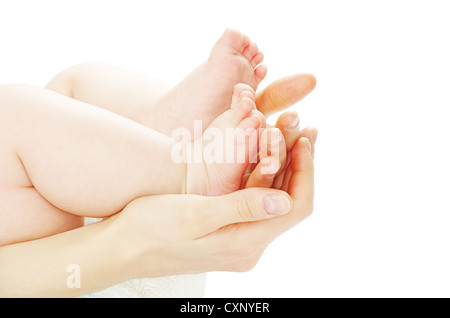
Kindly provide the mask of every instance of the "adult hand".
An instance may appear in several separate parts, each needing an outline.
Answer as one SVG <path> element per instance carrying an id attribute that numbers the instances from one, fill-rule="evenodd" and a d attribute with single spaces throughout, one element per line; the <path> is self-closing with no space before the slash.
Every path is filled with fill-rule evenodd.
<path id="1" fill-rule="evenodd" d="M 288 111 L 279 117 L 276 126 L 282 132 L 289 157 L 283 175 L 281 190 L 255 187 L 248 188 L 218 197 L 207 197 L 191 195 L 166 195 L 143 197 L 132 202 L 120 213 L 110 219 L 117 237 L 122 237 L 128 256 L 124 258 L 129 260 L 126 266 L 131 277 L 147 277 L 213 271 L 248 271 L 256 264 L 267 245 L 278 236 L 310 215 L 313 209 L 314 185 L 314 169 L 313 165 L 314 145 L 318 130 L 311 128 L 299 130 L 297 113 Z M 257 106 L 266 116 L 292 105 L 308 94 L 315 87 L 315 77 L 300 74 L 284 78 L 273 83 L 257 95 Z"/>
<path id="2" fill-rule="evenodd" d="M 299 118 L 296 112 L 290 111 L 280 115 L 275 125 L 276 129 L 269 128 L 271 137 L 264 137 L 265 131 L 262 135 L 262 146 L 268 145 L 269 151 L 265 150 L 261 153 L 269 155 L 249 170 L 244 182 L 245 187 L 260 187 L 281 189 L 291 194 L 294 204 L 293 209 L 289 215 L 266 222 L 257 222 L 247 227 L 254 227 L 255 232 L 267 231 L 267 238 L 275 237 L 297 224 L 309 215 L 313 209 L 314 186 L 313 181 L 313 160 L 315 152 L 315 144 L 318 132 L 315 127 L 307 127 L 301 130 L 299 128 Z M 283 78 L 271 84 L 258 94 L 256 99 L 257 107 L 266 117 L 274 113 L 292 105 L 300 100 L 313 90 L 316 84 L 316 80 L 314 76 L 306 74 L 298 74 Z M 282 136 L 279 147 L 275 147 L 275 152 L 271 154 L 270 143 L 266 139 L 277 138 L 278 134 Z M 264 246 L 262 239 L 259 245 L 263 246 L 252 258 L 255 264 L 269 242 Z M 310 172 L 305 174 L 310 176 L 309 181 L 298 182 L 306 177 L 299 178 L 302 168 Z M 302 159 L 302 152 L 304 148 L 308 150 L 310 156 L 306 156 L 307 160 Z M 301 182 L 305 185 L 302 191 Z"/>
<path id="3" fill-rule="evenodd" d="M 309 215 L 313 205 L 313 166 L 308 139 L 301 138 L 295 144 L 292 151 L 291 169 L 292 173 L 285 191 L 275 189 L 255 188 L 244 189 L 224 196 L 212 197 L 189 195 L 160 195 L 139 198 L 132 202 L 121 212 L 105 220 L 85 227 L 41 239 L 0 247 L 0 278 L 1 284 L 0 297 L 74 297 L 100 290 L 131 278 L 160 276 L 221 270 L 228 271 L 247 271 L 255 265 L 266 246 L 279 235 Z M 27 288 L 23 288 L 22 282 L 27 282 Z"/>
<path id="4" fill-rule="evenodd" d="M 291 175 L 285 191 L 275 189 L 249 188 L 218 197 L 210 197 L 191 195 L 163 195 L 143 197 L 132 202 L 120 213 L 110 218 L 110 225 L 114 228 L 115 236 L 122 239 L 123 244 L 118 245 L 119 251 L 126 251 L 125 259 L 130 261 L 125 265 L 131 277 L 147 277 L 213 271 L 247 271 L 255 265 L 265 247 L 280 234 L 306 217 L 312 212 L 313 200 L 313 163 L 308 139 L 302 138 L 297 141 L 292 150 Z"/>

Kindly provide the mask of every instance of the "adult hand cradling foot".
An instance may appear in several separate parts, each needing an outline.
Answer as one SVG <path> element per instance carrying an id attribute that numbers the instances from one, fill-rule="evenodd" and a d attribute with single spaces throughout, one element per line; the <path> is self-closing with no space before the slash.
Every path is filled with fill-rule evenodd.
<path id="1" fill-rule="evenodd" d="M 10 297 L 59 296 L 70 297 L 82 295 L 105 288 L 134 277 L 151 277 L 216 270 L 239 271 L 248 270 L 256 264 L 266 246 L 279 235 L 301 221 L 313 211 L 313 158 L 316 130 L 312 128 L 301 130 L 288 128 L 290 121 L 281 119 L 291 117 L 296 121 L 296 116 L 290 113 L 278 119 L 277 126 L 284 134 L 287 146 L 291 153 L 290 168 L 286 192 L 274 189 L 249 188 L 218 197 L 211 197 L 176 195 L 163 195 L 140 198 L 132 202 L 120 213 L 104 221 L 64 233 L 33 241 L 1 247 L 0 256 L 4 260 L 0 274 L 1 285 L 9 287 L 0 289 L 0 295 Z M 79 264 L 83 271 L 83 285 L 77 289 L 68 289 L 65 283 L 67 278 L 67 264 Z M 310 92 L 302 86 L 291 97 L 284 95 L 283 99 L 291 103 Z M 265 109 L 284 108 L 287 104 L 268 104 L 259 100 L 256 107 Z M 284 80 L 265 89 L 282 90 Z M 312 88 L 315 81 L 311 76 L 297 75 L 300 80 L 311 81 Z M 28 282 L 28 288 L 23 290 L 17 280 Z M 254 170 L 254 180 L 261 180 L 260 176 Z M 297 138 L 294 145 L 293 137 Z"/>
<path id="2" fill-rule="evenodd" d="M 314 185 L 314 173 L 313 160 L 317 130 L 311 127 L 299 130 L 297 115 L 291 111 L 280 116 L 276 125 L 283 133 L 290 159 L 284 171 L 288 173 L 284 176 L 282 190 L 257 188 L 263 184 L 267 187 L 267 177 L 256 168 L 251 175 L 253 181 L 242 190 L 216 197 L 210 197 L 187 195 L 167 195 L 146 197 L 135 200 L 114 218 L 117 230 L 122 232 L 119 236 L 135 233 L 128 243 L 135 247 L 129 255 L 132 277 L 143 277 L 214 271 L 247 271 L 257 263 L 265 248 L 273 239 L 310 215 L 313 209 Z M 289 76 L 290 81 L 280 80 L 267 87 L 259 96 L 270 94 L 281 98 L 258 99 L 257 107 L 272 112 L 291 105 L 308 94 L 315 87 L 315 78 L 310 75 L 300 75 Z M 303 83 L 296 91 L 291 81 Z M 148 209 L 157 212 L 158 219 L 151 218 L 157 213 L 149 213 Z M 142 242 L 157 242 L 143 246 Z M 286 89 L 285 85 L 290 85 L 290 90 Z"/>
<path id="3" fill-rule="evenodd" d="M 214 271 L 245 271 L 251 269 L 257 262 L 265 247 L 280 234 L 310 215 L 313 208 L 313 162 L 311 151 L 314 145 L 305 138 L 300 138 L 293 147 L 290 168 L 291 173 L 288 177 L 286 192 L 274 189 L 249 188 L 221 196 L 211 197 L 188 195 L 166 195 L 145 197 L 135 200 L 119 214 L 113 218 L 120 237 L 130 237 L 126 242 L 132 246 L 129 265 L 134 277 L 143 277 Z M 143 246 L 142 242 L 153 242 Z M 148 213 L 150 208 L 154 213 Z"/>

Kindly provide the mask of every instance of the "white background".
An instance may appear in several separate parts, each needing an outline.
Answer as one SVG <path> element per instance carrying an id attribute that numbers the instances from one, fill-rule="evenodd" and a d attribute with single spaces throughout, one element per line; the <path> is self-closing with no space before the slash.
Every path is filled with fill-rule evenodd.
<path id="1" fill-rule="evenodd" d="M 209 273 L 206 297 L 450 297 L 450 209 L 449 128 L 450 110 L 450 6 L 448 1 L 115 1 L 0 1 L 0 83 L 23 82 L 43 86 L 54 75 L 69 66 L 86 61 L 104 61 L 175 84 L 206 58 L 212 45 L 227 26 L 233 26 L 250 35 L 265 54 L 269 72 L 261 87 L 283 76 L 300 72 L 309 72 L 317 75 L 317 90 L 294 107 L 300 114 L 302 126 L 313 125 L 319 129 L 316 158 L 316 201 L 314 215 L 280 237 L 269 247 L 258 265 L 248 273 Z"/>

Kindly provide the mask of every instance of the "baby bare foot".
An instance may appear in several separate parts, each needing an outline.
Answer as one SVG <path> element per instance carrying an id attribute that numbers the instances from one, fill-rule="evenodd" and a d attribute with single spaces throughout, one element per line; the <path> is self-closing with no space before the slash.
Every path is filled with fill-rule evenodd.
<path id="1" fill-rule="evenodd" d="M 186 128 L 193 134 L 194 120 L 202 120 L 205 128 L 218 116 L 224 112 L 230 105 L 233 88 L 237 83 L 245 83 L 255 90 L 267 73 L 267 68 L 260 64 L 263 60 L 263 55 L 256 44 L 238 31 L 228 28 L 212 48 L 209 58 L 173 89 L 164 96 L 155 106 L 156 114 L 161 118 L 156 129 L 168 135 L 172 133 L 173 129 L 182 127 Z"/>
<path id="2" fill-rule="evenodd" d="M 201 137 L 189 143 L 184 151 L 191 160 L 187 165 L 186 192 L 191 194 L 210 195 L 222 195 L 240 189 L 244 173 L 249 163 L 256 162 L 258 150 L 258 129 L 264 120 L 263 115 L 257 110 L 254 102 L 255 94 L 251 86 L 240 84 L 235 86 L 230 108 L 214 120 L 206 129 Z"/>

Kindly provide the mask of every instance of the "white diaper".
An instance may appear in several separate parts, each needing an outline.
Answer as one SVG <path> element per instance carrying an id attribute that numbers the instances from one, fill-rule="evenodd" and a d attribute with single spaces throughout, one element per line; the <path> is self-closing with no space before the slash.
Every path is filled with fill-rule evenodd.
<path id="1" fill-rule="evenodd" d="M 206 282 L 206 274 L 198 274 L 180 275 L 152 278 L 148 278 L 132 279 L 97 292 L 86 295 L 81 297 L 96 298 L 153 298 L 162 297 L 185 298 L 197 298 L 204 297 Z M 102 219 L 85 218 L 85 225 L 92 224 Z"/>

